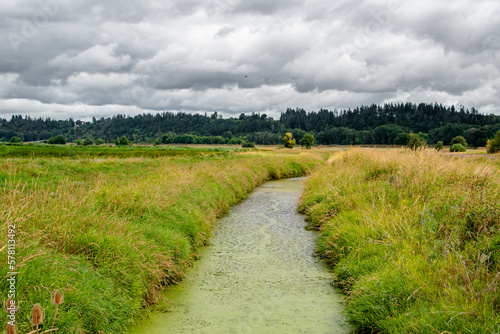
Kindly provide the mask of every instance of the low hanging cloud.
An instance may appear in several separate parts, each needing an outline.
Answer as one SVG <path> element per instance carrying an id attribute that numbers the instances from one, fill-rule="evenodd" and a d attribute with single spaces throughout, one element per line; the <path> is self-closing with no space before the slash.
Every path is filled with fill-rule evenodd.
<path id="1" fill-rule="evenodd" d="M 38 2 L 22 0 L 0 4 L 0 118 L 15 114 L 29 114 L 33 116 L 86 119 L 122 113 L 130 115 L 167 110 L 204 113 L 216 111 L 226 116 L 236 116 L 243 112 L 264 112 L 274 117 L 289 107 L 302 107 L 312 111 L 321 108 L 351 108 L 364 104 L 394 102 L 426 102 L 478 108 L 480 112 L 500 114 L 500 2 L 484 0 L 437 1 L 365 0 L 352 1 L 296 0 L 291 1 L 195 0 L 146 1 L 137 2 L 82 0 L 42 0 Z"/>

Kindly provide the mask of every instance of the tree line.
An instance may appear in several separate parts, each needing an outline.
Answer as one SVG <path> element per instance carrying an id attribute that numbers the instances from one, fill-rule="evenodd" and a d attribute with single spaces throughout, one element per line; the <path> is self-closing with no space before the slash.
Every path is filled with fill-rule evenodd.
<path id="1" fill-rule="evenodd" d="M 216 112 L 210 115 L 192 114 L 181 112 L 165 112 L 154 114 L 142 114 L 134 116 L 116 115 L 112 117 L 85 121 L 69 119 L 65 120 L 44 119 L 18 115 L 12 116 L 10 120 L 0 118 L 0 141 L 9 141 L 14 137 L 19 137 L 23 142 L 48 140 L 57 136 L 64 136 L 67 141 L 74 142 L 78 141 L 115 143 L 116 139 L 124 136 L 133 143 L 190 143 L 213 144 L 239 144 L 246 141 L 258 144 L 281 144 L 283 136 L 290 132 L 299 142 L 305 134 L 312 134 L 318 144 L 358 145 L 365 144 L 407 145 L 411 133 L 418 134 L 431 145 L 441 141 L 447 146 L 455 136 L 463 136 L 471 146 L 481 147 L 500 130 L 500 116 L 482 114 L 475 108 L 468 109 L 436 104 L 391 103 L 391 104 L 363 106 L 354 109 L 332 110 L 322 109 L 318 111 L 308 112 L 301 108 L 289 108 L 276 120 L 261 113 L 242 114 L 237 117 L 224 118 Z"/>

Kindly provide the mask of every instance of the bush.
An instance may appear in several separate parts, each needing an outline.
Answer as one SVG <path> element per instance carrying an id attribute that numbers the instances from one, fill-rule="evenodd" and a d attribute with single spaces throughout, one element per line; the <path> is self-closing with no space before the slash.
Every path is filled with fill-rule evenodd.
<path id="1" fill-rule="evenodd" d="M 105 142 L 103 139 L 99 138 L 95 140 L 95 144 L 98 145 L 104 144 Z"/>
<path id="2" fill-rule="evenodd" d="M 125 135 L 120 138 L 117 138 L 115 141 L 116 146 L 124 146 L 129 145 L 129 141 Z"/>
<path id="3" fill-rule="evenodd" d="M 242 147 L 249 148 L 254 148 L 255 146 L 256 145 L 252 142 L 250 142 L 246 140 L 244 140 L 241 145 Z"/>
<path id="4" fill-rule="evenodd" d="M 59 135 L 57 136 L 52 137 L 46 142 L 49 144 L 61 145 L 65 145 L 66 143 L 66 139 L 63 135 Z"/>
<path id="5" fill-rule="evenodd" d="M 426 147 L 427 143 L 420 135 L 412 133 L 410 133 L 409 138 L 409 140 L 407 146 L 408 147 L 413 150 L 415 150 Z"/>
<path id="6" fill-rule="evenodd" d="M 15 136 L 10 139 L 10 143 L 22 143 L 22 141 L 19 137 Z"/>
<path id="7" fill-rule="evenodd" d="M 461 144 L 465 149 L 468 146 L 466 141 L 464 137 L 462 136 L 457 136 L 453 138 L 450 144 L 450 146 L 453 146 L 455 144 Z"/>
<path id="8" fill-rule="evenodd" d="M 92 139 L 88 138 L 83 141 L 83 145 L 87 146 L 92 145 L 94 145 L 94 141 Z"/>
<path id="9" fill-rule="evenodd" d="M 289 132 L 287 132 L 283 138 L 284 146 L 284 147 L 288 148 L 292 148 L 296 145 L 296 141 L 293 137 L 293 134 Z"/>
<path id="10" fill-rule="evenodd" d="M 443 146 L 443 141 L 438 141 L 440 142 L 436 143 L 435 148 L 436 151 L 439 151 L 443 149 L 444 145 Z"/>
<path id="11" fill-rule="evenodd" d="M 397 136 L 394 140 L 394 144 L 396 145 L 400 145 L 404 146 L 408 145 L 410 138 L 410 134 L 404 132 L 397 135 Z"/>
<path id="12" fill-rule="evenodd" d="M 498 131 L 495 136 L 492 140 L 488 140 L 486 145 L 487 153 L 492 154 L 500 152 L 500 131 Z"/>
<path id="13" fill-rule="evenodd" d="M 450 152 L 466 152 L 466 147 L 461 144 L 460 144 L 456 143 L 458 144 L 453 144 L 450 148 Z"/>
<path id="14" fill-rule="evenodd" d="M 299 143 L 302 147 L 306 147 L 306 149 L 311 149 L 311 146 L 315 144 L 316 141 L 313 135 L 309 134 L 305 134 L 299 142 Z"/>

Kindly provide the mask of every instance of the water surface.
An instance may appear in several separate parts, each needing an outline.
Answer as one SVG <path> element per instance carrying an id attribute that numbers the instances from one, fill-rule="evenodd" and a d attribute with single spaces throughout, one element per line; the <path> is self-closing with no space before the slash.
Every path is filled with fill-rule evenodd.
<path id="1" fill-rule="evenodd" d="M 327 268 L 313 254 L 315 247 L 316 233 L 305 230 L 304 216 L 297 214 L 297 203 L 303 189 L 302 178 L 296 178 L 269 182 L 258 188 L 246 200 L 232 208 L 229 214 L 218 222 L 210 246 L 201 253 L 202 257 L 188 274 L 188 278 L 178 286 L 170 288 L 167 292 L 168 303 L 132 332 L 138 334 L 199 333 L 350 333 L 341 314 L 341 295 L 331 286 L 332 277 Z"/>

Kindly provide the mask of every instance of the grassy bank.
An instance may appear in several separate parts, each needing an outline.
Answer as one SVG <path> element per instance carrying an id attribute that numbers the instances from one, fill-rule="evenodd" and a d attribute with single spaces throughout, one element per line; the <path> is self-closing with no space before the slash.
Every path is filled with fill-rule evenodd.
<path id="1" fill-rule="evenodd" d="M 101 158 L 74 156 L 70 158 L 12 158 L 0 160 L 0 213 L 3 238 L 0 247 L 5 260 L 7 256 L 7 225 L 16 225 L 16 271 L 18 271 L 16 289 L 19 310 L 16 316 L 21 333 L 29 333 L 33 328 L 28 324 L 34 303 L 40 303 L 45 313 L 44 331 L 50 328 L 56 308 L 49 300 L 56 289 L 64 292 L 64 302 L 59 308 L 56 324 L 59 333 L 125 333 L 142 307 L 156 302 L 164 285 L 174 283 L 182 279 L 185 271 L 196 258 L 198 249 L 207 244 L 216 219 L 226 213 L 230 206 L 244 198 L 257 185 L 269 179 L 303 175 L 324 161 L 320 154 L 302 153 L 298 150 L 288 151 L 281 150 L 274 152 L 227 153 L 223 155 L 205 155 L 152 158 L 146 156 L 127 158 Z M 2 264 L 0 288 L 5 297 L 10 285 L 7 281 L 8 268 Z M 4 329 L 7 317 L 0 317 L 0 324 Z"/>
<path id="2" fill-rule="evenodd" d="M 351 324 L 361 333 L 498 333 L 500 329 L 500 179 L 496 163 L 484 158 L 462 159 L 440 155 L 433 152 L 383 151 L 353 149 L 330 160 L 331 164 L 320 169 L 308 180 L 300 209 L 307 213 L 312 224 L 321 230 L 317 251 L 334 269 L 340 287 L 348 293 L 346 313 Z"/>

